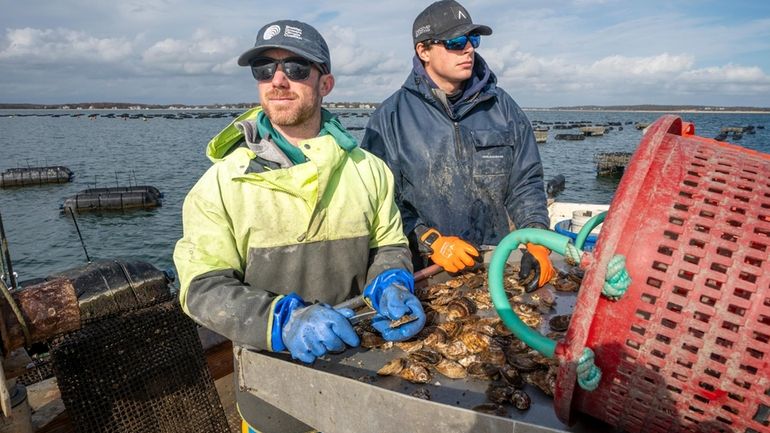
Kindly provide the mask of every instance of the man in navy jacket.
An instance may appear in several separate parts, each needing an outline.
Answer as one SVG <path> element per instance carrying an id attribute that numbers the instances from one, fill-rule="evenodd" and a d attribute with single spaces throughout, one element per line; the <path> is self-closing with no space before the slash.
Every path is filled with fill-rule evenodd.
<path id="1" fill-rule="evenodd" d="M 396 178 L 396 197 L 417 269 L 427 265 L 426 256 L 449 272 L 458 272 L 473 265 L 480 255 L 475 245 L 495 245 L 515 227 L 548 228 L 549 224 L 541 161 L 530 122 L 520 108 L 507 93 L 496 85 L 496 77 L 476 50 L 482 37 L 493 34 L 490 27 L 473 23 L 467 10 L 454 0 L 441 0 L 430 5 L 418 15 L 414 22 L 412 35 L 415 48 L 412 71 L 402 87 L 381 104 L 371 117 L 361 145 L 386 161 Z M 529 277 L 528 289 L 532 290 L 547 283 L 555 273 L 549 258 L 550 250 L 538 245 L 529 244 L 522 260 L 522 277 Z"/>

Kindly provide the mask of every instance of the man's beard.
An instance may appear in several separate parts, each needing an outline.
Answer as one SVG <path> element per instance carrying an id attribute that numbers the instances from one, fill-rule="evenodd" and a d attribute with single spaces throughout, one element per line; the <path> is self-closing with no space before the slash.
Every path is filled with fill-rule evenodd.
<path id="1" fill-rule="evenodd" d="M 266 94 L 268 103 L 263 105 L 263 109 L 273 125 L 282 126 L 295 126 L 300 125 L 312 118 L 317 109 L 317 102 L 315 98 L 301 102 L 297 99 L 291 102 L 295 103 L 288 107 L 276 107 L 269 103 L 271 97 L 284 96 L 290 96 L 297 98 L 297 95 L 291 92 L 286 93 L 282 92 L 273 91 Z"/>

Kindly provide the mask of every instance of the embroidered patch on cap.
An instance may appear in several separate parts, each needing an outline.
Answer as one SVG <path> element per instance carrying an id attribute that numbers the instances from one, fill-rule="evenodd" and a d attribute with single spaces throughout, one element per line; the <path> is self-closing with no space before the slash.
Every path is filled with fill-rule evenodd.
<path id="1" fill-rule="evenodd" d="M 272 25 L 267 28 L 263 34 L 263 38 L 264 40 L 268 40 L 279 34 L 281 30 L 279 25 Z"/>
<path id="2" fill-rule="evenodd" d="M 287 25 L 284 32 L 284 36 L 293 38 L 302 40 L 302 29 L 295 27 L 289 26 Z"/>

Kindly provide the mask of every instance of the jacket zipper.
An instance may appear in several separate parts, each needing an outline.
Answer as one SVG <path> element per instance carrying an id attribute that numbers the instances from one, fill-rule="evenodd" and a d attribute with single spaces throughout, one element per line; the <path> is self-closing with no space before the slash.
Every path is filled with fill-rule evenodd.
<path id="1" fill-rule="evenodd" d="M 459 122 L 455 121 L 453 122 L 455 137 L 455 150 L 457 162 L 461 160 L 461 138 L 460 133 Z"/>

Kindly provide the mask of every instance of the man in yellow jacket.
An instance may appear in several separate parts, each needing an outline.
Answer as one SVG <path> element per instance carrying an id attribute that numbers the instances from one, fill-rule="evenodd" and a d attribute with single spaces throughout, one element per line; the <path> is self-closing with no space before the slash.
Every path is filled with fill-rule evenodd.
<path id="1" fill-rule="evenodd" d="M 240 66 L 249 66 L 257 83 L 261 106 L 246 112 L 211 140 L 206 151 L 213 163 L 188 194 L 183 207 L 184 237 L 177 243 L 173 258 L 181 281 L 180 299 L 183 310 L 199 323 L 231 339 L 235 344 L 236 369 L 242 350 L 289 351 L 294 358 L 309 363 L 328 352 L 359 345 L 359 339 L 348 320 L 353 311 L 330 306 L 360 294 L 378 313 L 372 323 L 388 341 L 412 338 L 426 323 L 423 309 L 415 296 L 410 255 L 394 195 L 393 176 L 382 161 L 358 147 L 355 140 L 331 113 L 321 108 L 322 98 L 330 93 L 334 85 L 328 46 L 314 27 L 298 21 L 282 20 L 265 25 L 257 35 L 256 44 L 237 59 Z M 305 432 L 313 428 L 246 392 L 236 393 L 245 431 Z M 392 329 L 389 324 L 409 313 L 418 319 Z"/>

